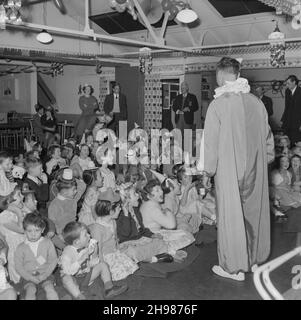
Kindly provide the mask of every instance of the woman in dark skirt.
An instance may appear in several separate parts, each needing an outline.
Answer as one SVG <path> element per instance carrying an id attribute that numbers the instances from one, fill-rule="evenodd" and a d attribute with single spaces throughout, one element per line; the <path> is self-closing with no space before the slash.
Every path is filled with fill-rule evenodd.
<path id="1" fill-rule="evenodd" d="M 59 143 L 60 137 L 57 131 L 57 120 L 54 114 L 53 106 L 49 106 L 45 108 L 45 113 L 41 118 L 41 124 L 43 127 L 44 132 L 45 136 L 45 147 L 47 148 L 57 140 Z"/>
<path id="2" fill-rule="evenodd" d="M 79 101 L 79 106 L 82 111 L 82 113 L 75 128 L 75 135 L 77 139 L 81 139 L 82 135 L 84 134 L 86 130 L 89 131 L 93 128 L 96 122 L 96 118 L 97 116 L 96 111 L 100 110 L 99 109 L 99 105 L 97 100 L 93 94 L 94 90 L 92 86 L 90 85 L 85 85 L 82 89 L 84 93 L 80 98 Z"/>

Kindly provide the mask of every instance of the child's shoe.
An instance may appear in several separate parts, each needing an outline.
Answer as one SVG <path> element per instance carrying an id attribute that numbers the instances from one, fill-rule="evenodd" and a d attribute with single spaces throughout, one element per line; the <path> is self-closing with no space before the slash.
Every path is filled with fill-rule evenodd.
<path id="1" fill-rule="evenodd" d="M 158 260 L 155 262 L 161 263 L 165 262 L 166 263 L 170 263 L 174 261 L 173 257 L 170 254 L 165 253 L 159 254 L 154 257 Z"/>
<path id="2" fill-rule="evenodd" d="M 79 296 L 74 299 L 76 300 L 86 300 L 86 296 L 85 298 L 84 293 L 83 295 L 81 292 Z"/>
<path id="3" fill-rule="evenodd" d="M 116 286 L 116 285 L 109 289 L 105 290 L 105 299 L 110 299 L 123 293 L 126 291 L 127 291 L 128 287 L 125 283 L 124 285 Z"/>

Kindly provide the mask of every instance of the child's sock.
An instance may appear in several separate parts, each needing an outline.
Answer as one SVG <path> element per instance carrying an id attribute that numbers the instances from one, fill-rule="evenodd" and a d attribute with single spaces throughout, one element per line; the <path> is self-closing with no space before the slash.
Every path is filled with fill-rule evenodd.
<path id="1" fill-rule="evenodd" d="M 156 256 L 153 256 L 151 259 L 151 263 L 155 263 L 159 261 L 158 260 Z"/>
<path id="2" fill-rule="evenodd" d="M 109 290 L 113 288 L 113 284 L 112 281 L 108 281 L 104 283 L 104 286 L 105 290 Z"/>

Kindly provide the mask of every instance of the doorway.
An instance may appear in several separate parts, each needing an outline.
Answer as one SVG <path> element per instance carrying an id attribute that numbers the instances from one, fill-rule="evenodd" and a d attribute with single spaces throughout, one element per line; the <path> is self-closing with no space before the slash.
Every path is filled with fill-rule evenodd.
<path id="1" fill-rule="evenodd" d="M 162 86 L 162 128 L 166 129 L 170 131 L 173 129 L 172 120 L 172 108 L 173 102 L 177 95 L 179 94 L 180 90 L 180 80 L 179 78 L 176 78 L 172 79 L 163 79 L 161 80 Z"/>

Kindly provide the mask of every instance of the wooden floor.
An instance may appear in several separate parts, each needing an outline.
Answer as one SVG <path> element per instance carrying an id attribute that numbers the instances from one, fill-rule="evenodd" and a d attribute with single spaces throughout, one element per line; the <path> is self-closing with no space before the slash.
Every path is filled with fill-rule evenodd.
<path id="1" fill-rule="evenodd" d="M 252 300 L 261 299 L 253 283 L 252 274 L 247 274 L 245 282 L 236 282 L 232 280 L 221 278 L 215 275 L 211 271 L 211 267 L 217 263 L 216 242 L 206 245 L 199 246 L 200 254 L 196 260 L 188 267 L 181 271 L 169 274 L 167 278 L 159 278 L 133 277 L 132 282 L 132 288 L 126 293 L 115 299 L 136 300 L 168 300 L 172 299 L 179 300 L 208 300 L 227 299 L 242 300 L 240 299 Z M 295 248 L 295 234 L 283 233 L 283 224 L 274 224 L 272 227 L 272 250 L 270 259 L 277 257 Z M 301 265 L 301 258 L 296 259 L 273 272 L 271 276 L 272 281 L 280 291 L 281 293 L 286 291 L 290 288 L 291 280 L 293 276 L 291 272 L 292 266 L 297 263 Z"/>

